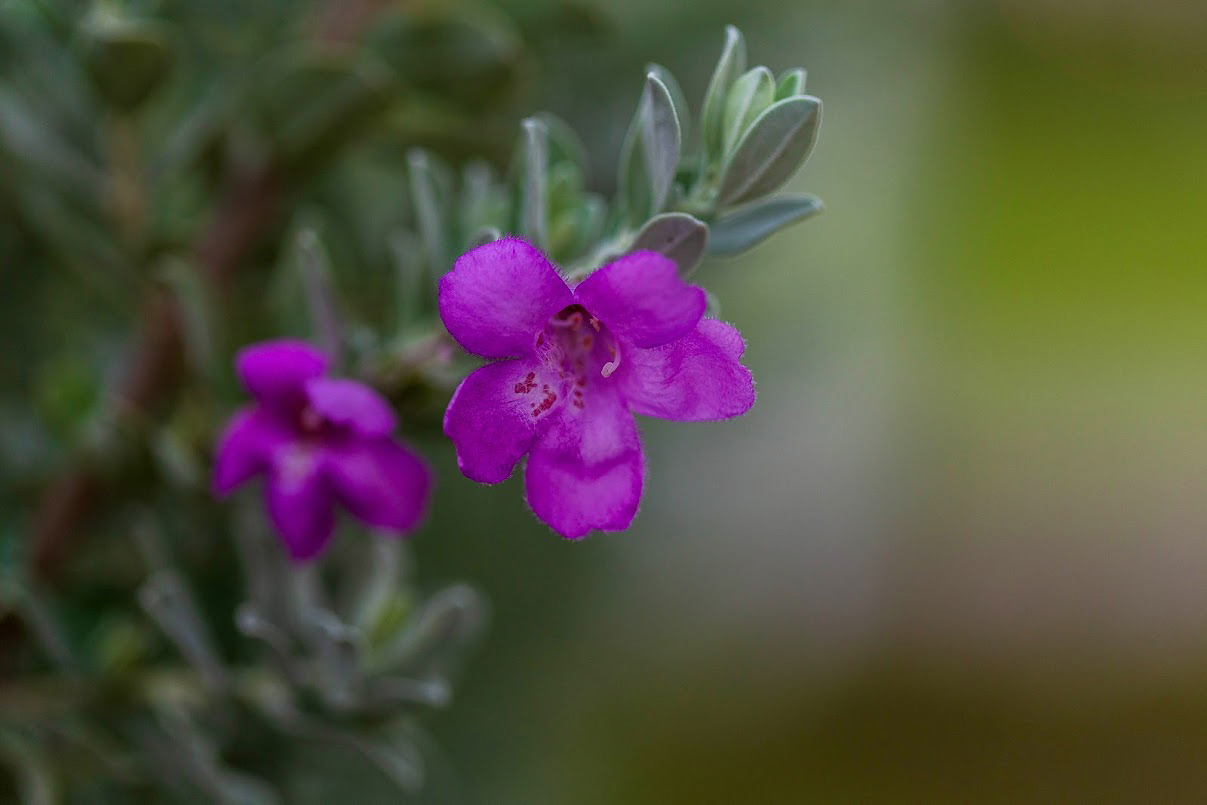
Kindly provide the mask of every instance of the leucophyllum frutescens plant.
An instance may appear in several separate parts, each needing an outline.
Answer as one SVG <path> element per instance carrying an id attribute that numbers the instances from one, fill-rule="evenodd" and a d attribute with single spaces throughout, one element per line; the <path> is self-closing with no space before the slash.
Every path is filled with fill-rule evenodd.
<path id="1" fill-rule="evenodd" d="M 381 244 L 394 266 L 390 324 L 373 323 L 338 294 L 341 261 L 305 212 L 295 215 L 271 297 L 293 327 L 237 347 L 230 365 L 202 337 L 210 303 L 177 265 L 164 268 L 182 318 L 184 347 L 218 385 L 239 385 L 240 404 L 221 409 L 209 468 L 202 468 L 238 556 L 245 588 L 227 623 L 212 624 L 154 517 L 138 512 L 131 527 L 148 573 L 136 596 L 145 615 L 176 649 L 171 657 L 142 656 L 143 632 L 122 621 L 108 651 L 136 655 L 142 681 L 117 695 L 70 651 L 49 596 L 19 573 L 5 581 L 5 598 L 59 666 L 55 683 L 67 692 L 53 704 L 32 699 L 63 722 L 53 728 L 0 718 L 0 745 L 29 792 L 66 786 L 46 748 L 57 741 L 90 758 L 88 774 L 134 788 L 153 786 L 200 793 L 217 801 L 270 802 L 289 797 L 280 767 L 245 749 L 248 740 L 325 743 L 356 753 L 400 787 L 415 788 L 424 779 L 414 709 L 448 704 L 450 671 L 482 622 L 482 603 L 470 585 L 453 585 L 420 600 L 409 588 L 400 537 L 418 532 L 427 540 L 456 538 L 423 531 L 427 510 L 457 478 L 436 478 L 418 449 L 404 441 L 409 415 L 436 409 L 462 474 L 473 482 L 501 483 L 523 462 L 525 500 L 536 518 L 567 539 L 629 528 L 642 497 L 646 471 L 634 414 L 680 421 L 722 420 L 743 414 L 755 403 L 754 378 L 740 361 L 746 345 L 736 326 L 719 318 L 719 301 L 689 278 L 704 258 L 738 255 L 774 232 L 821 210 L 815 196 L 773 194 L 802 166 L 816 139 L 821 102 L 805 93 L 804 70 L 747 69 L 744 39 L 731 27 L 696 116 L 669 70 L 651 64 L 622 148 L 613 199 L 588 190 L 586 149 L 566 124 L 547 114 L 524 119 L 510 165 L 502 173 L 481 159 L 449 160 L 415 148 L 405 155 L 410 222 Z M 230 626 L 255 651 L 225 657 L 219 636 Z M 177 444 L 156 445 L 168 464 L 188 465 Z M 321 144 L 304 141 L 285 150 L 304 163 Z M 354 549 L 332 560 L 335 534 L 348 533 Z M 153 47 L 153 30 L 129 48 Z"/>

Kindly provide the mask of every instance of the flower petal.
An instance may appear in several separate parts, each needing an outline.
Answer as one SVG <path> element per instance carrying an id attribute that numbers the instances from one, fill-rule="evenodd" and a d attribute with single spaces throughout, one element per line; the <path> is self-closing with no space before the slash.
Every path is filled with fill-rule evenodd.
<path id="1" fill-rule="evenodd" d="M 486 365 L 476 370 L 465 379 L 454 393 L 444 417 L 444 432 L 455 444 L 459 468 L 466 477 L 482 483 L 498 483 L 509 477 L 516 463 L 530 448 L 539 430 L 561 407 L 564 395 L 559 392 L 560 377 L 552 376 L 544 365 L 532 360 L 510 360 Z"/>
<path id="2" fill-rule="evenodd" d="M 327 450 L 326 474 L 338 499 L 352 515 L 367 525 L 400 532 L 411 530 L 422 518 L 426 512 L 432 484 L 431 474 L 424 461 L 409 449 L 388 439 L 360 440 Z"/>
<path id="3" fill-rule="evenodd" d="M 614 334 L 638 347 L 659 346 L 689 333 L 703 317 L 707 302 L 703 289 L 685 283 L 678 275 L 675 262 L 663 255 L 649 251 L 636 251 L 600 268 L 586 278 L 575 290 L 576 298 L 588 311 L 602 321 Z"/>
<path id="4" fill-rule="evenodd" d="M 635 422 L 618 394 L 605 387 L 586 398 L 584 408 L 564 406 L 536 441 L 527 463 L 525 475 L 526 499 L 536 516 L 565 538 L 578 539 L 594 529 L 613 531 L 627 529 L 635 516 L 640 500 L 644 478 L 644 463 Z"/>
<path id="5" fill-rule="evenodd" d="M 550 317 L 573 302 L 573 295 L 554 267 L 542 253 L 524 240 L 517 238 L 504 238 L 475 248 L 459 257 L 451 270 L 440 279 L 439 309 L 446 328 L 467 351 L 489 358 L 518 357 L 532 353 L 535 337 L 541 332 Z"/>
<path id="6" fill-rule="evenodd" d="M 354 380 L 319 377 L 308 380 L 304 387 L 306 398 L 311 407 L 325 420 L 348 428 L 361 435 L 372 437 L 388 436 L 394 431 L 396 424 L 395 413 L 385 398 L 372 388 Z"/>
<path id="7" fill-rule="evenodd" d="M 273 452 L 289 441 L 294 436 L 287 425 L 262 406 L 252 405 L 239 409 L 228 422 L 219 438 L 215 452 L 214 469 L 211 486 L 214 494 L 220 497 L 227 495 L 235 488 L 267 468 Z"/>
<path id="8" fill-rule="evenodd" d="M 319 554 L 327 543 L 334 529 L 334 516 L 332 492 L 326 480 L 323 470 L 326 459 L 322 448 L 296 443 L 284 447 L 274 453 L 269 479 L 265 489 L 266 505 L 271 519 L 292 558 L 297 561 L 305 561 Z"/>
<path id="9" fill-rule="evenodd" d="M 618 374 L 621 391 L 634 412 L 642 415 L 680 421 L 698 421 L 727 419 L 744 413 L 753 405 L 755 398 L 753 379 L 748 369 L 737 361 L 744 351 L 744 343 L 739 332 L 729 324 L 711 319 L 703 319 L 692 333 L 663 346 L 650 349 L 635 349 L 628 352 Z"/>
<path id="10" fill-rule="evenodd" d="M 288 339 L 281 339 L 261 342 L 244 348 L 237 353 L 235 361 L 237 373 L 246 389 L 260 400 L 276 404 L 293 404 L 301 395 L 301 387 L 305 381 L 322 375 L 327 369 L 327 359 L 321 351 L 304 341 Z"/>

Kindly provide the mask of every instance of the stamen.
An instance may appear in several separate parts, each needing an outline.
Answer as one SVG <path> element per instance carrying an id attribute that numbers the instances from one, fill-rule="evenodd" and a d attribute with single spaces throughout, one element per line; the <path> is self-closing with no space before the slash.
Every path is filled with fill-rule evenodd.
<path id="1" fill-rule="evenodd" d="M 618 351 L 613 353 L 616 357 L 604 364 L 604 368 L 600 369 L 600 374 L 604 375 L 605 378 L 611 378 L 613 372 L 616 372 L 620 367 L 620 352 Z"/>
<path id="2" fill-rule="evenodd" d="M 609 353 L 613 356 L 613 360 L 603 365 L 601 373 L 604 378 L 609 378 L 619 367 L 621 363 L 621 357 L 619 351 L 616 347 L 609 347 Z"/>

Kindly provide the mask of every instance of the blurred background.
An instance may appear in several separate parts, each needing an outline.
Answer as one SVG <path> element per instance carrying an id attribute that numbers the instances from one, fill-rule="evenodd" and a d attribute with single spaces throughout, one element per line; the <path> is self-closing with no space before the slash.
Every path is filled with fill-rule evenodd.
<path id="1" fill-rule="evenodd" d="M 462 578 L 482 588 L 492 605 L 492 626 L 465 666 L 453 707 L 426 720 L 436 758 L 432 784 L 418 801 L 488 803 L 699 803 L 1057 801 L 1203 801 L 1207 791 L 1207 364 L 1207 6 L 1175 0 L 855 0 L 696 2 L 512 0 L 487 4 L 414 3 L 487 21 L 516 53 L 518 78 L 489 121 L 503 133 L 479 149 L 505 157 L 518 117 L 546 108 L 568 121 L 587 141 L 595 189 L 612 192 L 612 171 L 647 61 L 667 65 L 698 104 L 729 22 L 743 29 L 753 64 L 808 67 L 810 92 L 826 103 L 818 149 L 788 189 L 819 194 L 828 210 L 732 261 L 709 260 L 697 275 L 747 338 L 760 401 L 742 420 L 712 425 L 643 421 L 650 472 L 642 511 L 631 532 L 563 543 L 525 511 L 518 479 L 490 488 L 463 480 L 435 430 L 414 436 L 443 481 L 429 525 L 412 542 L 420 587 Z M 35 388 L 43 420 L 110 360 L 130 321 L 114 314 L 110 342 L 79 343 L 64 325 L 87 301 L 70 275 L 47 283 L 25 276 L 22 237 L 0 224 L 0 404 L 16 413 Z M 45 428 L 26 410 L 4 424 L 9 477 Z M 178 29 L 184 36 L 241 23 L 230 2 Z M 362 223 L 334 220 L 325 229 L 334 240 Z M 309 200 L 320 215 L 334 179 Z M 495 99 L 468 99 L 469 119 Z M 23 178 L 8 171 L 0 197 Z M 7 79 L 23 62 L 3 60 Z"/>

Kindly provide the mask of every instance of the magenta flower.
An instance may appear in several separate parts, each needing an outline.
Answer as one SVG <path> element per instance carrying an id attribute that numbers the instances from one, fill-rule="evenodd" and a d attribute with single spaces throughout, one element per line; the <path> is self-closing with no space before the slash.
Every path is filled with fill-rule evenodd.
<path id="1" fill-rule="evenodd" d="M 412 529 L 424 516 L 431 487 L 431 474 L 421 458 L 391 438 L 397 422 L 390 405 L 374 390 L 353 380 L 324 377 L 328 362 L 323 354 L 305 342 L 277 339 L 241 349 L 235 361 L 239 377 L 256 402 L 237 411 L 227 425 L 218 443 L 212 487 L 215 494 L 222 497 L 257 474 L 266 474 L 264 493 L 269 516 L 294 560 L 303 561 L 320 554 L 333 532 L 336 502 L 364 524 L 397 533 Z"/>
<path id="2" fill-rule="evenodd" d="M 756 399 L 751 374 L 738 362 L 745 349 L 743 339 L 731 325 L 703 317 L 706 304 L 704 290 L 682 282 L 671 259 L 648 250 L 629 254 L 597 270 L 572 289 L 539 250 L 519 238 L 506 238 L 477 248 L 461 256 L 440 282 L 439 309 L 447 329 L 467 351 L 496 361 L 474 371 L 458 387 L 445 414 L 444 431 L 455 444 L 460 469 L 470 480 L 497 484 L 508 477 L 521 457 L 528 455 L 525 473 L 526 500 L 536 516 L 566 538 L 579 538 L 593 530 L 623 530 L 631 524 L 640 502 L 645 473 L 642 450 L 633 413 L 678 421 L 719 420 L 741 415 Z"/>

